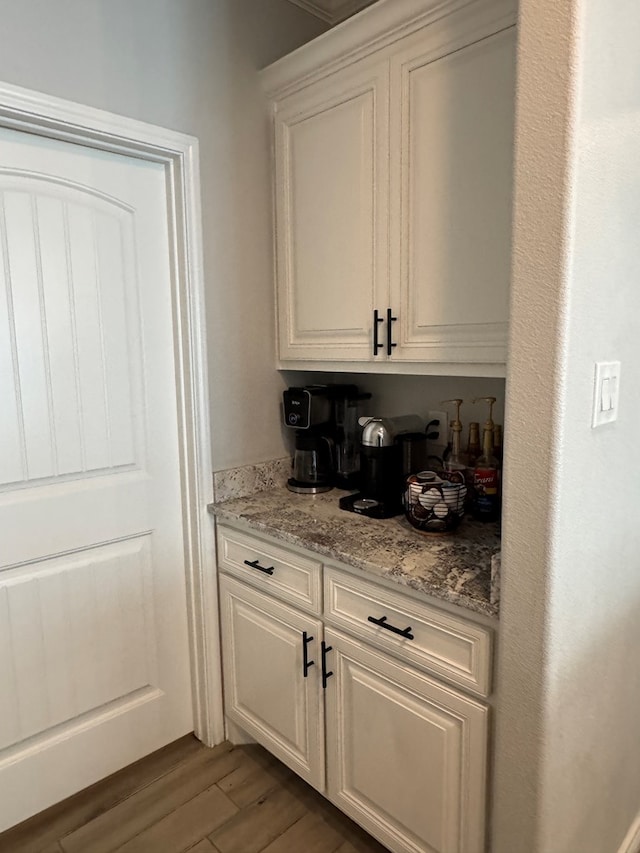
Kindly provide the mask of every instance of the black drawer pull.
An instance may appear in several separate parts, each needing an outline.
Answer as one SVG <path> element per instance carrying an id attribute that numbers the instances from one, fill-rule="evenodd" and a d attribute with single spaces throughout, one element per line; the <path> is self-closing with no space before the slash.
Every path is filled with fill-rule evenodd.
<path id="1" fill-rule="evenodd" d="M 333 671 L 327 671 L 327 666 L 326 657 L 328 653 L 332 650 L 332 646 L 326 645 L 324 641 L 321 642 L 322 673 L 322 688 L 326 690 L 328 678 L 334 674 Z"/>
<path id="2" fill-rule="evenodd" d="M 306 678 L 308 677 L 308 671 L 311 666 L 315 665 L 314 661 L 308 659 L 308 655 L 307 646 L 315 638 L 312 636 L 308 636 L 306 631 L 302 632 L 303 650 L 303 677 Z"/>
<path id="3" fill-rule="evenodd" d="M 253 561 L 244 560 L 244 564 L 248 566 L 266 574 L 271 575 L 274 573 L 274 567 L 264 567 L 259 564 L 259 560 L 257 559 Z"/>
<path id="4" fill-rule="evenodd" d="M 368 621 L 377 625 L 387 630 L 411 640 L 414 639 L 414 635 L 410 632 L 413 630 L 409 627 L 402 629 L 398 628 L 387 622 L 387 617 L 383 616 L 378 619 L 372 616 L 368 616 Z"/>
<path id="5" fill-rule="evenodd" d="M 378 324 L 384 322 L 382 317 L 380 317 L 377 308 L 374 312 L 373 327 L 373 355 L 376 356 L 378 355 L 378 350 L 383 348 L 384 344 L 378 342 Z"/>
<path id="6" fill-rule="evenodd" d="M 392 349 L 398 345 L 393 341 L 392 327 L 392 323 L 396 321 L 397 317 L 393 316 L 392 310 L 390 307 L 387 311 L 387 355 L 390 356 L 392 355 Z"/>

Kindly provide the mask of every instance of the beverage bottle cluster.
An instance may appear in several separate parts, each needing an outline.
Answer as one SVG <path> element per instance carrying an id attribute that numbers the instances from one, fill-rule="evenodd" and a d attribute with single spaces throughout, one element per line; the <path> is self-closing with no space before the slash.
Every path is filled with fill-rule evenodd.
<path id="1" fill-rule="evenodd" d="M 461 449 L 461 440 L 463 428 L 460 418 L 460 409 L 463 399 L 445 400 L 442 404 L 451 403 L 456 406 L 456 414 L 450 425 L 451 434 L 443 465 L 444 472 L 450 476 L 463 474 L 467 484 L 468 509 L 476 520 L 486 522 L 499 520 L 501 501 L 502 427 L 493 422 L 493 407 L 496 401 L 495 397 L 474 398 L 473 403 L 483 401 L 489 404 L 488 418 L 483 425 L 482 442 L 480 442 L 480 427 L 478 422 L 471 422 L 469 426 L 469 436 L 466 452 Z"/>

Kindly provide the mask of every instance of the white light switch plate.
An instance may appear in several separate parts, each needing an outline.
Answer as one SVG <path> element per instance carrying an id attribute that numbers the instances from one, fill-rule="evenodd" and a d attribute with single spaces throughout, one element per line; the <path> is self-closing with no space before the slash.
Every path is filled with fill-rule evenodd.
<path id="1" fill-rule="evenodd" d="M 621 362 L 597 362 L 595 366 L 593 399 L 592 422 L 593 428 L 616 421 L 618 413 L 619 391 L 621 368 Z"/>

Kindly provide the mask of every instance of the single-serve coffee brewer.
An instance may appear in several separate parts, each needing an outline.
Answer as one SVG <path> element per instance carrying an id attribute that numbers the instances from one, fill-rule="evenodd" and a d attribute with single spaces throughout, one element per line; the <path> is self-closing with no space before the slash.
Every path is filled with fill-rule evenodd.
<path id="1" fill-rule="evenodd" d="M 358 407 L 361 400 L 370 398 L 371 394 L 361 394 L 355 385 L 316 385 L 288 388 L 283 393 L 283 413 L 285 425 L 296 430 L 292 475 L 287 484 L 290 490 L 303 494 L 314 494 L 330 490 L 334 485 L 344 488 L 354 488 L 360 469 L 360 428 L 358 422 Z"/>
<path id="2" fill-rule="evenodd" d="M 404 488 L 404 458 L 407 448 L 402 440 L 403 436 L 424 437 L 424 424 L 418 415 L 406 415 L 389 418 L 372 417 L 359 419 L 362 428 L 360 455 L 360 492 L 341 498 L 339 504 L 342 509 L 357 512 L 371 517 L 386 518 L 400 514 L 403 510 L 402 499 Z"/>

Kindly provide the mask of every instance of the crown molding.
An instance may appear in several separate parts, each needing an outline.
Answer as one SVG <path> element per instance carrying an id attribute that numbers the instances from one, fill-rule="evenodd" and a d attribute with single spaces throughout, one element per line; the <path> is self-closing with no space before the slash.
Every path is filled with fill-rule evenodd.
<path id="1" fill-rule="evenodd" d="M 371 54 L 378 52 L 411 33 L 452 16 L 465 21 L 465 27 L 470 30 L 477 29 L 476 37 L 515 25 L 517 20 L 518 0 L 378 0 L 359 14 L 348 19 L 263 69 L 260 74 L 263 90 L 270 99 L 279 99 Z M 334 0 L 321 0 L 328 4 Z M 314 5 L 320 0 L 310 0 Z"/>
<path id="2" fill-rule="evenodd" d="M 292 3 L 317 17 L 332 26 L 343 21 L 348 17 L 374 2 L 374 0 L 288 0 Z"/>

